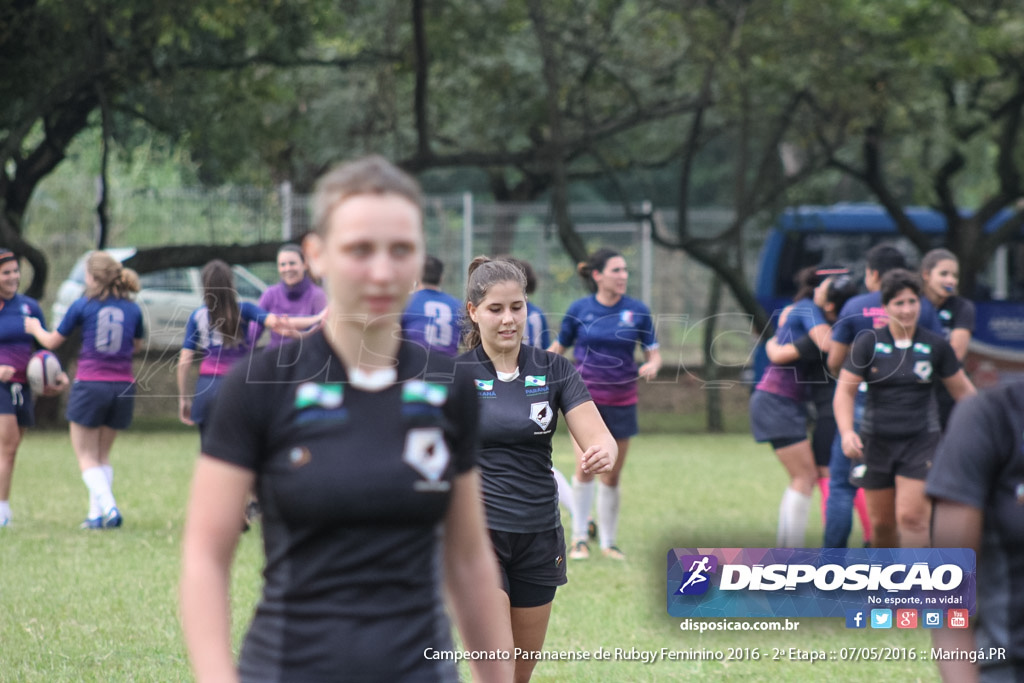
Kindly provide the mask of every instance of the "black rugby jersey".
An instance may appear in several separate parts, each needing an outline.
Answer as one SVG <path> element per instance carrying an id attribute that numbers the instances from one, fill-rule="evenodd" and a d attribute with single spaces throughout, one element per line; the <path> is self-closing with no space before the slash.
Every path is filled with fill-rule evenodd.
<path id="1" fill-rule="evenodd" d="M 237 364 L 224 380 L 210 426 L 206 454 L 256 472 L 266 557 L 263 593 L 243 646 L 239 664 L 244 680 L 321 680 L 447 680 L 456 677 L 453 663 L 424 658 L 424 649 L 450 650 L 450 629 L 440 592 L 440 526 L 448 507 L 452 480 L 475 465 L 477 402 L 471 386 L 454 382 L 453 359 L 405 343 L 400 347 L 396 384 L 379 392 L 362 391 L 348 384 L 346 370 L 320 332 Z"/>
<path id="2" fill-rule="evenodd" d="M 863 378 L 868 384 L 865 412 L 860 431 L 865 434 L 883 438 L 906 438 L 925 432 L 939 431 L 938 412 L 934 397 L 934 384 L 953 375 L 961 368 L 951 346 L 940 334 L 918 326 L 909 347 L 905 349 L 898 348 L 888 327 L 861 332 L 854 341 L 842 368 Z"/>
<path id="3" fill-rule="evenodd" d="M 592 399 L 578 372 L 566 358 L 536 347 L 523 345 L 518 360 L 519 376 L 509 383 L 499 380 L 493 365 L 481 345 L 457 358 L 459 377 L 473 381 L 480 404 L 480 449 L 478 460 L 481 473 L 488 526 L 492 530 L 521 533 L 535 533 L 555 529 L 560 523 L 556 482 L 552 473 L 551 440 L 558 423 L 558 411 L 565 413 Z"/>
<path id="4" fill-rule="evenodd" d="M 977 560 L 977 597 L 978 615 L 976 619 L 978 647 L 1006 647 L 1006 661 L 979 661 L 983 671 L 989 667 L 1010 669 L 1005 680 L 1024 681 L 1024 383 L 1020 382 L 996 387 L 964 400 L 955 410 L 927 477 L 926 489 L 929 496 L 965 504 L 983 511 L 983 531 L 980 554 Z"/>
<path id="5" fill-rule="evenodd" d="M 975 326 L 975 307 L 972 301 L 959 296 L 949 296 L 937 310 L 938 317 L 946 337 L 948 339 L 952 330 L 957 329 L 965 329 L 973 333 Z"/>

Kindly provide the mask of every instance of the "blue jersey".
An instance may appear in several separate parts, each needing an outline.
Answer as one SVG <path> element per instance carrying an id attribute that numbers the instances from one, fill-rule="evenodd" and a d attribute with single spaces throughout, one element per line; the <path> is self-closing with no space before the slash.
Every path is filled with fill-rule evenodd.
<path id="1" fill-rule="evenodd" d="M 888 317 L 882 304 L 881 293 L 876 291 L 856 296 L 847 301 L 840 313 L 839 318 L 832 328 L 832 339 L 840 344 L 851 345 L 859 333 L 866 330 L 882 328 L 888 326 Z M 924 297 L 920 297 L 921 307 L 918 326 L 943 334 L 943 330 L 933 305 Z"/>
<path id="2" fill-rule="evenodd" d="M 82 342 L 75 378 L 82 381 L 107 381 L 114 382 L 133 381 L 132 360 L 134 352 L 134 341 L 145 336 L 141 308 L 131 299 L 111 297 L 102 300 L 88 297 L 82 297 L 73 302 L 57 329 L 58 333 L 67 339 L 78 325 L 82 327 Z"/>
<path id="3" fill-rule="evenodd" d="M 25 332 L 25 317 L 36 317 L 45 325 L 44 315 L 37 301 L 22 294 L 15 294 L 10 300 L 0 299 L 0 365 L 9 365 L 15 369 L 10 382 L 26 383 L 26 370 L 28 362 L 36 346 L 35 337 Z"/>
<path id="4" fill-rule="evenodd" d="M 524 344 L 535 346 L 546 349 L 550 344 L 550 332 L 546 317 L 542 309 L 528 300 L 527 305 L 527 317 L 524 338 Z"/>
<path id="5" fill-rule="evenodd" d="M 804 298 L 794 303 L 790 308 L 785 323 L 776 334 L 778 343 L 783 344 L 791 343 L 807 335 L 812 328 L 827 322 L 821 309 L 809 298 Z"/>
<path id="6" fill-rule="evenodd" d="M 564 316 L 558 338 L 559 344 L 567 349 L 575 345 L 575 364 L 596 404 L 611 406 L 633 405 L 638 401 L 637 388 L 638 366 L 635 359 L 635 350 L 638 343 L 646 350 L 657 349 L 653 320 L 647 306 L 638 300 L 625 296 L 612 306 L 605 306 L 597 301 L 596 295 L 574 301 Z"/>
<path id="7" fill-rule="evenodd" d="M 458 353 L 460 313 L 463 307 L 459 299 L 438 290 L 420 289 L 411 296 L 403 313 L 401 324 L 404 338 L 426 349 L 440 351 L 453 358 Z"/>
<path id="8" fill-rule="evenodd" d="M 268 313 L 254 304 L 242 301 L 240 305 L 239 336 L 240 340 L 238 344 L 229 348 L 224 347 L 224 339 L 220 331 L 211 330 L 209 311 L 205 305 L 197 309 L 191 315 L 186 326 L 183 348 L 200 352 L 205 354 L 200 366 L 200 375 L 224 375 L 241 358 L 251 350 L 247 323 L 264 324 Z"/>

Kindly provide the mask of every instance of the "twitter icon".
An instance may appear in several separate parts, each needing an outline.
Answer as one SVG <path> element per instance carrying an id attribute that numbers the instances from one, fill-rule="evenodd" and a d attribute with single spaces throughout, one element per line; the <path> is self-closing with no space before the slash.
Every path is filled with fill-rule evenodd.
<path id="1" fill-rule="evenodd" d="M 892 629 L 892 611 L 889 609 L 873 609 L 871 612 L 871 627 L 877 629 Z"/>

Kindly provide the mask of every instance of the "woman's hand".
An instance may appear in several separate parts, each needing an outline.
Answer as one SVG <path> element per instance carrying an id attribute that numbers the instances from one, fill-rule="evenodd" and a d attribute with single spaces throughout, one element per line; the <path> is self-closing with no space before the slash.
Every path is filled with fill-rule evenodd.
<path id="1" fill-rule="evenodd" d="M 56 396 L 63 392 L 71 384 L 68 375 L 63 370 L 58 376 L 55 384 L 51 387 L 45 387 L 41 395 L 48 397 Z"/>
<path id="2" fill-rule="evenodd" d="M 854 431 L 848 431 L 841 434 L 841 439 L 842 449 L 845 456 L 852 459 L 863 457 L 863 444 L 858 434 Z"/>
<path id="3" fill-rule="evenodd" d="M 184 424 L 190 426 L 196 425 L 190 416 L 192 405 L 192 400 L 186 397 L 179 397 L 179 420 Z"/>
<path id="4" fill-rule="evenodd" d="M 592 445 L 581 456 L 580 462 L 583 472 L 590 474 L 600 474 L 609 471 L 613 468 L 615 461 L 615 456 L 606 447 L 598 445 Z"/>

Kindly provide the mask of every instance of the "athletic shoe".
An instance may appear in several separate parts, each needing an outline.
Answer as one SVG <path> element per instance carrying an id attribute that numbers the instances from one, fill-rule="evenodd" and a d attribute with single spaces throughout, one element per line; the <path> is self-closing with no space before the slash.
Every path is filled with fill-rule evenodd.
<path id="1" fill-rule="evenodd" d="M 85 530 L 98 529 L 102 529 L 104 525 L 103 524 L 104 519 L 101 517 L 97 517 L 93 518 L 88 518 L 83 521 L 79 526 L 80 529 Z"/>
<path id="2" fill-rule="evenodd" d="M 586 541 L 580 540 L 575 543 L 572 549 L 569 553 L 569 559 L 574 560 L 582 560 L 589 559 L 590 555 L 589 547 Z"/>
<path id="3" fill-rule="evenodd" d="M 616 546 L 610 546 L 610 547 L 602 549 L 602 555 L 606 558 L 618 561 L 624 561 L 626 558 L 625 554 Z"/>
<path id="4" fill-rule="evenodd" d="M 122 525 L 123 519 L 117 507 L 113 507 L 102 519 L 102 528 L 106 529 L 113 528 L 117 528 Z"/>
<path id="5" fill-rule="evenodd" d="M 598 534 L 597 525 L 593 519 L 589 519 L 587 526 L 587 534 L 590 539 L 593 540 L 597 539 Z"/>

